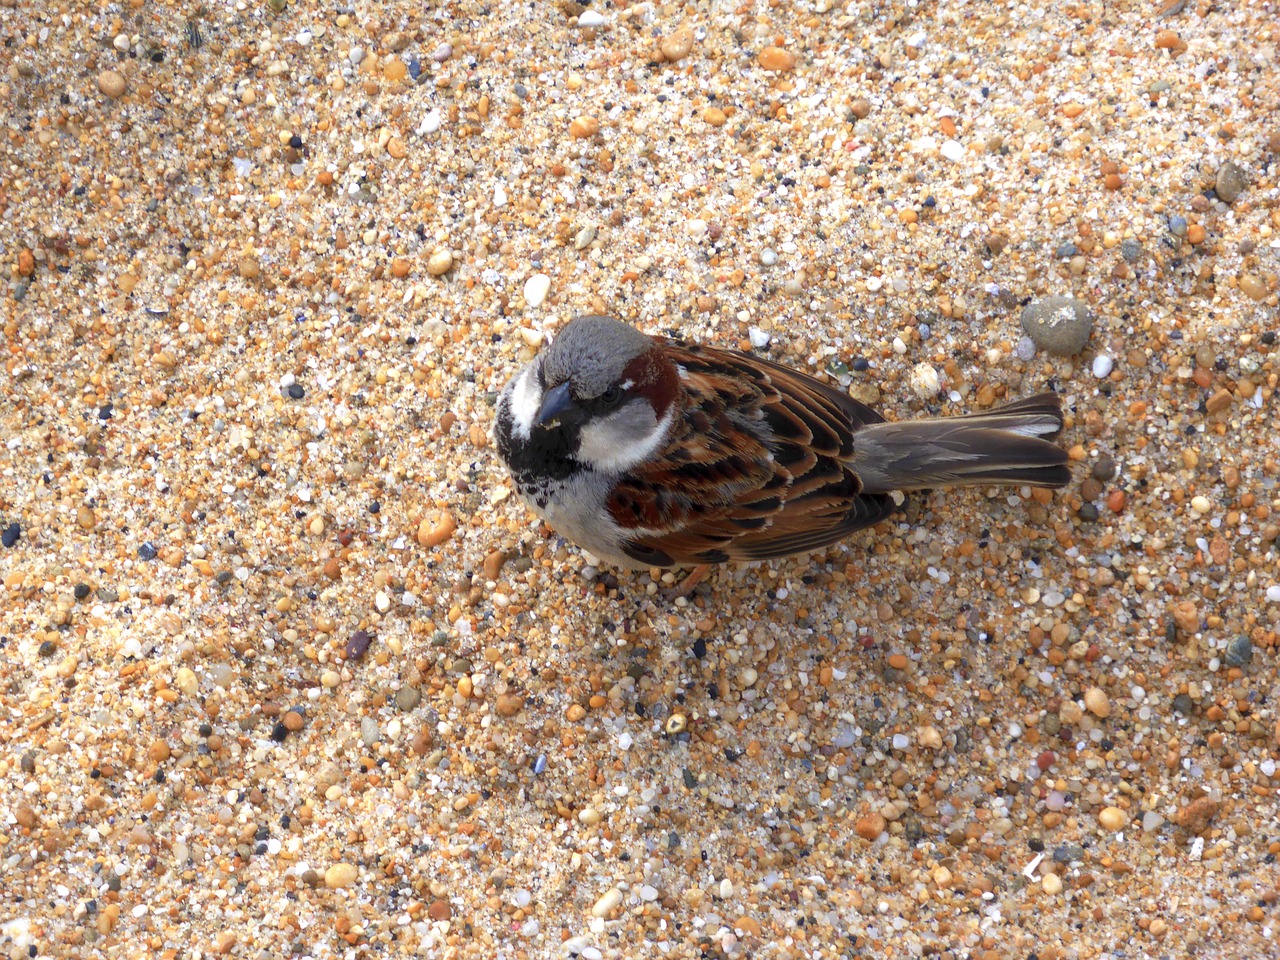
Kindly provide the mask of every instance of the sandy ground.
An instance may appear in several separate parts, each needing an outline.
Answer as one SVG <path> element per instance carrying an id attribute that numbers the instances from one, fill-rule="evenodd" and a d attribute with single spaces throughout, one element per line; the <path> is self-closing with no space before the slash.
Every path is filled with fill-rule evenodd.
<path id="1" fill-rule="evenodd" d="M 994 957 L 1276 957 L 1280 796 L 1277 319 L 1280 28 L 1274 3 L 629 3 L 162 3 L 7 3 L 0 7 L 0 250 L 4 266 L 0 486 L 0 947 L 8 957 Z M 717 572 L 685 603 L 668 600 L 656 576 L 610 571 L 537 524 L 513 495 L 489 438 L 495 392 L 567 317 L 593 311 L 768 356 L 828 376 L 894 418 L 969 411 L 1053 386 L 1065 395 L 1075 482 L 1055 496 L 974 491 L 917 497 L 906 513 L 819 556 Z M 1054 294 L 1078 300 L 1088 345 L 1060 358 L 1025 338 L 1021 311 Z"/>

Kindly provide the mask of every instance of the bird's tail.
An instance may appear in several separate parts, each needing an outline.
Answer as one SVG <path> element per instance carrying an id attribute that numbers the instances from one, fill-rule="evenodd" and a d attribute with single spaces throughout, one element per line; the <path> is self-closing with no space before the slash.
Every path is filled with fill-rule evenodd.
<path id="1" fill-rule="evenodd" d="M 859 429 L 854 436 L 854 466 L 868 493 L 966 485 L 1027 485 L 1041 487 L 1062 487 L 1070 481 L 1067 452 L 1051 441 L 1063 428 L 1060 397 L 1050 392 L 1020 400 L 989 412 L 949 418 L 873 424 Z"/>

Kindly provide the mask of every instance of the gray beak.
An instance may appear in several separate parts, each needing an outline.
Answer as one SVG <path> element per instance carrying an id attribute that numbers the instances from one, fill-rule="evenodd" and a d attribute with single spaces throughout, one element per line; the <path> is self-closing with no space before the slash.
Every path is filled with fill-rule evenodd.
<path id="1" fill-rule="evenodd" d="M 560 413 L 572 404 L 572 398 L 570 392 L 570 384 L 565 382 L 545 392 L 536 419 L 536 424 L 545 428 L 549 428 Z"/>

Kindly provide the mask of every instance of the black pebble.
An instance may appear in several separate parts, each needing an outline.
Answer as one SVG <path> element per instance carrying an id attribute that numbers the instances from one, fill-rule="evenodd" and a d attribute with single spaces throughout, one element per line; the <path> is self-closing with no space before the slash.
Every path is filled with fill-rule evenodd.
<path id="1" fill-rule="evenodd" d="M 301 384 L 293 383 L 288 387 L 287 391 L 290 398 L 296 400 L 302 399 L 305 395 L 305 389 Z"/>
<path id="2" fill-rule="evenodd" d="M 150 561 L 155 559 L 158 553 L 156 547 L 147 541 L 141 545 L 138 550 L 138 557 L 144 561 Z"/>
<path id="3" fill-rule="evenodd" d="M 277 722 L 272 729 L 271 738 L 277 742 L 282 742 L 288 737 L 288 730 L 283 722 Z"/>
<path id="4" fill-rule="evenodd" d="M 21 534 L 21 527 L 16 521 L 4 529 L 0 536 L 0 542 L 4 547 L 9 548 L 13 547 L 17 542 Z"/>
<path id="5" fill-rule="evenodd" d="M 74 588 L 74 597 L 78 600 L 83 600 L 87 598 L 91 591 L 89 586 L 83 583 L 79 583 Z"/>

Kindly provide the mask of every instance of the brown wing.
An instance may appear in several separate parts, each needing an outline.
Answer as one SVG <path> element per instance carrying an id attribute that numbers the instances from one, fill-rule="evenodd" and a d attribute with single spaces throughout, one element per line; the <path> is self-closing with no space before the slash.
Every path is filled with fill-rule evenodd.
<path id="1" fill-rule="evenodd" d="M 646 530 L 625 547 L 636 561 L 660 566 L 774 558 L 819 549 L 889 515 L 895 506 L 888 496 L 862 494 L 860 480 L 845 462 L 852 457 L 854 430 L 882 419 L 865 405 L 800 372 L 748 355 L 669 340 L 663 347 L 681 367 L 685 397 L 681 419 L 674 425 L 670 443 L 661 453 L 617 487 L 607 508 L 619 525 Z"/>

